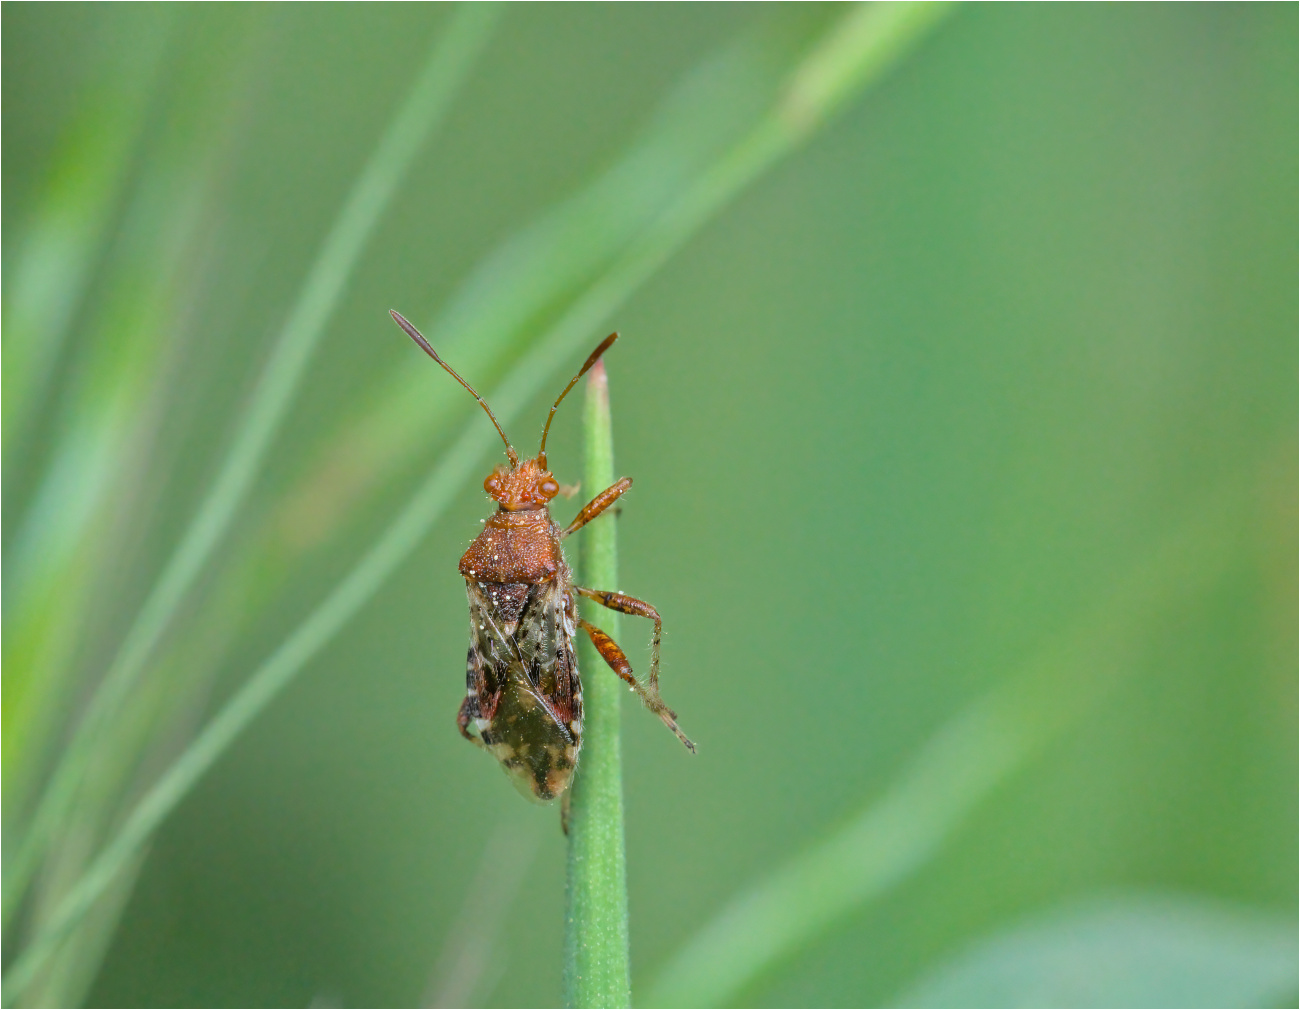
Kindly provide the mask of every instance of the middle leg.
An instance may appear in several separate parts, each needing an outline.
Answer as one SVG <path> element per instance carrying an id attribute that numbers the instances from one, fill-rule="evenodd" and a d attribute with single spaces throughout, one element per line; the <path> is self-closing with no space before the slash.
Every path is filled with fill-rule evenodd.
<path id="1" fill-rule="evenodd" d="M 660 659 L 660 651 L 662 631 L 662 620 L 656 609 L 651 605 L 645 602 L 618 592 L 595 590 L 575 585 L 572 589 L 581 595 L 607 608 L 617 612 L 646 618 L 652 620 L 654 625 L 649 676 L 649 687 L 657 696 Z"/>

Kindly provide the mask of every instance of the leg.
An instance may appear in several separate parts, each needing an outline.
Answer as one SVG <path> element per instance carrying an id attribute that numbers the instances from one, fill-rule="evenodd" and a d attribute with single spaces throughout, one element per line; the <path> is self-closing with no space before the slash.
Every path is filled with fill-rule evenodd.
<path id="1" fill-rule="evenodd" d="M 580 511 L 573 521 L 561 534 L 561 538 L 567 537 L 598 516 L 630 488 L 632 482 L 631 478 L 623 477 L 599 494 Z"/>
<path id="2" fill-rule="evenodd" d="M 640 600 L 617 592 L 594 590 L 574 585 L 574 590 L 581 595 L 596 602 L 609 609 L 622 613 L 647 618 L 654 622 L 652 643 L 651 666 L 649 674 L 649 689 L 658 695 L 658 684 L 662 619 L 653 606 Z"/>
<path id="3" fill-rule="evenodd" d="M 655 713 L 691 752 L 695 752 L 695 745 L 682 733 L 675 720 L 677 715 L 665 705 L 654 683 L 643 687 L 634 677 L 630 664 L 621 649 L 605 632 L 584 620 L 580 620 L 579 624 L 588 634 L 597 650 L 618 676 L 630 685 L 650 710 Z"/>
<path id="4" fill-rule="evenodd" d="M 466 696 L 463 700 L 458 713 L 457 724 L 460 734 L 473 743 L 481 747 L 485 746 L 480 738 L 469 733 L 468 728 L 470 721 L 477 716 L 475 699 Z"/>

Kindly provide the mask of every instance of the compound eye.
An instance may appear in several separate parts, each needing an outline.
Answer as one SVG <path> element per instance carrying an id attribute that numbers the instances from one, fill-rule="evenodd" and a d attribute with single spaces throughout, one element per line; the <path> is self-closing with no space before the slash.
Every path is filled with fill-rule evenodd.
<path id="1" fill-rule="evenodd" d="M 553 478 L 548 477 L 538 483 L 538 491 L 548 500 L 554 497 L 559 492 L 559 485 Z"/>
<path id="2" fill-rule="evenodd" d="M 484 480 L 483 485 L 485 491 L 490 495 L 495 496 L 501 489 L 501 482 L 499 474 L 493 472 Z"/>

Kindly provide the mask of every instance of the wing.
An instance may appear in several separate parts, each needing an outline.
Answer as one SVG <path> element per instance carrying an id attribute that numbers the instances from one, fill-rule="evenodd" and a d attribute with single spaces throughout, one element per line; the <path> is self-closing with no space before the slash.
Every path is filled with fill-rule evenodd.
<path id="1" fill-rule="evenodd" d="M 477 697 L 477 717 L 473 720 L 484 744 L 498 758 L 523 792 L 546 801 L 563 791 L 571 778 L 581 740 L 581 689 L 573 647 L 574 603 L 557 581 L 538 584 L 498 584 L 467 581 L 471 631 L 467 685 L 471 697 Z"/>

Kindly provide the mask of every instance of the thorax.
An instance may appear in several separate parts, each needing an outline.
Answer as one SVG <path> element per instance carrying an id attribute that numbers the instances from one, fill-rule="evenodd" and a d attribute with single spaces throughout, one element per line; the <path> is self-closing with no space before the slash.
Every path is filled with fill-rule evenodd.
<path id="1" fill-rule="evenodd" d="M 525 511 L 498 511 L 485 522 L 483 530 L 461 558 L 459 569 L 464 578 L 482 582 L 535 584 L 550 581 L 566 569 L 558 529 L 551 520 L 548 509 L 543 508 Z"/>

